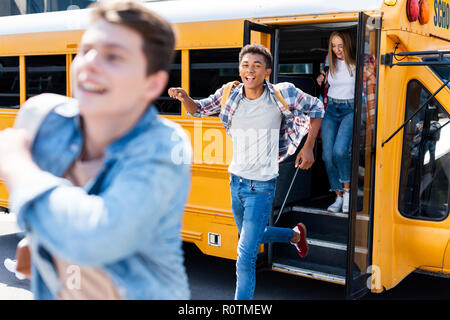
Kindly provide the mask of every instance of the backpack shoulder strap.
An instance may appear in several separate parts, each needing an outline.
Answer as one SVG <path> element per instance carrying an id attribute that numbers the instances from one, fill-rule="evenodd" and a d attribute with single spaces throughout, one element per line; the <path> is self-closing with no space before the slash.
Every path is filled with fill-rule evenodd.
<path id="1" fill-rule="evenodd" d="M 42 123 L 48 114 L 55 108 L 59 105 L 69 102 L 72 98 L 57 94 L 45 93 L 32 98 L 26 101 L 18 113 L 16 119 L 14 123 L 14 128 L 26 129 L 29 133 L 33 142 L 36 135 Z"/>
<path id="2" fill-rule="evenodd" d="M 275 95 L 275 96 L 283 105 L 288 111 L 289 109 L 289 107 L 282 95 L 279 89 L 274 85 L 273 84 L 273 88 Z"/>
<path id="3" fill-rule="evenodd" d="M 230 95 L 231 91 L 232 88 L 241 83 L 238 81 L 231 81 L 226 84 L 222 95 L 221 104 L 221 108 L 224 108 L 224 106 Z"/>

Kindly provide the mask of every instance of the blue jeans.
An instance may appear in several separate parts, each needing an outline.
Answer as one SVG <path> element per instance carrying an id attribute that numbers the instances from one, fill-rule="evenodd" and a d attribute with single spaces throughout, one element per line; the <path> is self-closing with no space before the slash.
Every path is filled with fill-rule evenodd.
<path id="1" fill-rule="evenodd" d="M 331 191 L 343 191 L 343 182 L 350 182 L 351 168 L 351 154 L 353 127 L 353 123 L 354 105 L 353 100 L 337 100 L 329 97 L 321 127 L 323 151 L 322 157 L 324 161 L 331 188 Z"/>
<path id="2" fill-rule="evenodd" d="M 255 266 L 259 247 L 261 243 L 276 242 L 289 242 L 293 235 L 293 229 L 267 226 L 271 212 L 277 179 L 275 178 L 268 181 L 260 181 L 250 180 L 231 174 L 230 177 L 230 184 L 233 216 L 240 235 L 238 245 L 236 268 L 237 281 L 235 295 L 235 300 L 247 300 L 252 299 L 255 288 Z"/>

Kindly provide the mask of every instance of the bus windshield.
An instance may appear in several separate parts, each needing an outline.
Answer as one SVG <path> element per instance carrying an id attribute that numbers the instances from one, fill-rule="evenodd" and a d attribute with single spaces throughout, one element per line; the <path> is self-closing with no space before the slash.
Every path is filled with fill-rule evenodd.
<path id="1" fill-rule="evenodd" d="M 450 77 L 450 69 L 449 65 L 433 65 L 429 66 L 434 73 L 439 76 L 439 77 L 443 82 L 447 81 Z M 422 60 L 426 62 L 439 61 L 439 57 L 424 57 Z M 448 62 L 450 65 L 450 57 L 448 56 L 443 56 L 443 61 Z M 446 85 L 450 87 L 450 84 Z"/>

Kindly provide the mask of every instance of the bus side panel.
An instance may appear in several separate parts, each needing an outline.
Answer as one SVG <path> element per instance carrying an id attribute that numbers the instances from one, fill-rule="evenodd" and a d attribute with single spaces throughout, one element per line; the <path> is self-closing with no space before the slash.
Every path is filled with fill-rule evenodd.
<path id="1" fill-rule="evenodd" d="M 443 267 L 442 273 L 450 274 L 450 238 L 447 244 L 446 249 L 444 256 Z"/>
<path id="2" fill-rule="evenodd" d="M 442 270 L 443 264 L 448 267 L 449 255 L 448 242 L 450 238 L 450 218 L 448 217 L 442 221 L 429 221 L 409 218 L 402 215 L 399 210 L 399 188 L 402 163 L 403 129 L 395 137 L 383 146 L 380 145 L 405 121 L 406 98 L 408 82 L 415 78 L 424 84 L 432 94 L 442 84 L 433 73 L 424 66 L 406 67 L 395 66 L 391 68 L 380 64 L 379 77 L 379 91 L 377 129 L 377 155 L 376 164 L 373 242 L 373 264 L 380 272 L 381 287 L 373 291 L 378 292 L 395 287 L 398 283 L 410 273 L 417 269 L 425 269 Z M 380 54 L 394 51 L 396 43 L 402 36 L 400 31 L 398 36 L 394 36 L 392 31 L 382 31 Z M 427 40 L 425 36 L 409 34 L 407 42 L 427 44 Z M 449 90 L 445 89 L 435 97 L 441 104 L 447 108 L 445 101 L 448 101 Z M 401 44 L 397 52 L 404 52 L 409 50 Z"/>
<path id="3" fill-rule="evenodd" d="M 177 33 L 177 49 L 195 49 L 218 48 L 226 48 L 241 47 L 243 39 L 242 33 L 243 27 L 243 20 L 210 21 L 179 23 L 175 26 Z"/>
<path id="4" fill-rule="evenodd" d="M 12 109 L 0 109 L 0 130 L 2 130 L 13 126 L 16 115 L 18 110 Z M 8 208 L 8 205 L 9 193 L 4 183 L 3 179 L 0 179 L 0 206 L 3 207 Z"/>
<path id="5" fill-rule="evenodd" d="M 193 157 L 191 190 L 188 201 L 185 207 L 185 212 L 182 235 L 184 241 L 192 242 L 205 254 L 232 259 L 236 259 L 236 251 L 238 235 L 231 209 L 231 202 L 229 184 L 229 175 L 227 168 L 232 156 L 232 147 L 231 140 L 220 122 L 217 118 L 207 118 L 203 119 L 192 118 L 185 120 L 176 121 L 182 125 L 186 133 L 190 137 L 193 150 Z"/>
<path id="6" fill-rule="evenodd" d="M 13 35 L 4 35 L 0 36 L 0 42 L 2 46 L 1 53 L 2 56 L 16 55 L 27 55 L 50 54 L 58 54 L 70 52 L 71 53 L 76 53 L 83 31 L 82 30 L 76 31 L 50 32 L 46 33 L 23 34 Z"/>

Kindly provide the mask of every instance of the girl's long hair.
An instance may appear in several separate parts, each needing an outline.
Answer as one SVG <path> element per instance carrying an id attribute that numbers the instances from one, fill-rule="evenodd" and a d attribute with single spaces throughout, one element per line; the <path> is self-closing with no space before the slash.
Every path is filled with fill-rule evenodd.
<path id="1" fill-rule="evenodd" d="M 333 37 L 337 36 L 341 38 L 343 42 L 344 59 L 351 76 L 352 76 L 356 65 L 356 51 L 354 38 L 349 32 L 343 31 L 335 31 L 330 35 L 329 42 L 328 54 L 329 60 L 329 66 L 331 75 L 333 75 L 336 71 L 337 56 L 335 54 L 332 49 L 332 41 Z"/>

